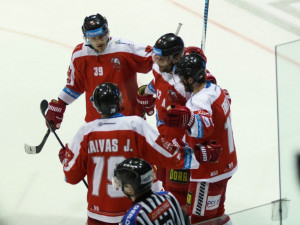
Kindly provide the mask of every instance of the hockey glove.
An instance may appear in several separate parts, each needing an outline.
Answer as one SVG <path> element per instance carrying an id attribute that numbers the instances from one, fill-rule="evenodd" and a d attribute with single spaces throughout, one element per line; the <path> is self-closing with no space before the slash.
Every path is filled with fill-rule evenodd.
<path id="1" fill-rule="evenodd" d="M 145 94 L 145 90 L 147 86 L 146 85 L 142 85 L 144 86 L 139 87 L 137 95 L 137 101 L 139 106 L 146 112 L 148 116 L 152 116 L 154 113 L 155 102 L 155 98 L 150 94 Z"/>
<path id="2" fill-rule="evenodd" d="M 195 120 L 195 117 L 193 112 L 191 112 L 191 110 L 185 106 L 181 106 L 173 108 L 172 108 L 166 111 L 167 115 L 163 120 L 166 126 L 173 127 L 179 127 L 187 129 L 191 127 L 193 124 Z"/>
<path id="3" fill-rule="evenodd" d="M 202 144 L 198 144 L 194 146 L 194 150 L 195 156 L 197 160 L 199 163 L 214 162 L 218 162 L 222 150 L 222 146 L 221 145 L 211 141 L 209 141 Z"/>
<path id="4" fill-rule="evenodd" d="M 63 163 L 63 162 L 65 158 L 66 148 L 61 148 L 59 152 L 59 158 L 61 163 Z"/>
<path id="5" fill-rule="evenodd" d="M 53 100 L 49 103 L 48 108 L 48 112 L 47 110 L 46 117 L 47 119 L 50 123 L 54 129 L 59 129 L 62 121 L 63 119 L 63 115 L 65 111 L 66 105 L 66 103 L 59 99 L 57 102 L 57 100 Z M 46 124 L 48 128 L 48 124 L 46 122 Z"/>

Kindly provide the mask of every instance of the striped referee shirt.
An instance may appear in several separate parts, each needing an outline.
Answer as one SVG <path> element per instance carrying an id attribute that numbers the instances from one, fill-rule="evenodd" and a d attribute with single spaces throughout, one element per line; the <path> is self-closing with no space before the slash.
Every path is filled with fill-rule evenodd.
<path id="1" fill-rule="evenodd" d="M 120 224 L 125 225 L 171 225 L 190 225 L 189 220 L 185 213 L 182 210 L 178 202 L 174 196 L 170 193 L 166 191 L 162 192 L 155 192 L 149 191 L 137 199 L 133 202 L 133 206 L 131 207 L 123 218 Z"/>

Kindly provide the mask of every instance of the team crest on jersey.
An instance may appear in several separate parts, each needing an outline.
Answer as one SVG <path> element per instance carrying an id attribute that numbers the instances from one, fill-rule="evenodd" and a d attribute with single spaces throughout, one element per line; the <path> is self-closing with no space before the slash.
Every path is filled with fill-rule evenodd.
<path id="1" fill-rule="evenodd" d="M 120 71 L 121 67 L 121 63 L 119 59 L 117 58 L 112 58 L 111 61 L 112 64 L 114 69 L 118 71 Z"/>

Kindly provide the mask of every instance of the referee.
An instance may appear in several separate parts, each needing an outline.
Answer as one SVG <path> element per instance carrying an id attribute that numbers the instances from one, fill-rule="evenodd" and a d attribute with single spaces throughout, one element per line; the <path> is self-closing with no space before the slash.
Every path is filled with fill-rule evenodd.
<path id="1" fill-rule="evenodd" d="M 188 216 L 184 213 L 175 197 L 170 193 L 166 191 L 164 192 L 158 192 L 154 193 L 151 189 L 153 177 L 153 170 L 150 164 L 143 160 L 138 158 L 129 158 L 120 163 L 114 171 L 113 183 L 116 188 L 121 188 L 125 195 L 129 197 L 133 202 L 133 206 L 131 207 L 123 218 L 120 224 L 125 225 L 150 225 L 154 224 L 159 225 L 188 225 L 190 224 Z"/>

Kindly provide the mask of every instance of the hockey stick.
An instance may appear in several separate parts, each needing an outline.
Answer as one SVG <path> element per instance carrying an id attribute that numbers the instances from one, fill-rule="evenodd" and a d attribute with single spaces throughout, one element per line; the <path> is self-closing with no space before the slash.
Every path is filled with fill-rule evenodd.
<path id="1" fill-rule="evenodd" d="M 46 110 L 42 110 L 42 108 L 45 109 L 49 108 L 48 107 L 48 103 L 47 100 L 43 100 L 41 103 L 41 108 L 42 115 L 43 115 L 48 126 L 51 131 L 55 136 L 58 141 L 63 149 L 65 149 L 65 146 L 64 145 L 56 133 L 52 126 L 47 119 L 45 113 Z M 88 188 L 88 185 L 86 181 L 85 180 L 84 178 L 83 180 L 82 180 L 86 187 Z"/>
<path id="2" fill-rule="evenodd" d="M 47 140 L 50 133 L 50 129 L 48 129 L 41 143 L 37 146 L 31 146 L 25 143 L 24 146 L 25 152 L 29 154 L 36 154 L 40 153 L 46 141 Z"/>
<path id="3" fill-rule="evenodd" d="M 36 154 L 40 153 L 43 147 L 49 136 L 51 130 L 50 129 L 49 127 L 41 143 L 37 146 L 31 146 L 25 143 L 24 145 L 25 151 L 26 153 L 31 154 Z M 46 104 L 42 101 L 40 105 L 40 109 L 43 115 L 44 114 L 45 114 L 46 109 L 47 111 L 48 103 Z"/>
<path id="4" fill-rule="evenodd" d="M 179 23 L 177 29 L 175 33 L 175 35 L 179 35 L 178 34 L 182 25 L 182 23 Z"/>
<path id="5" fill-rule="evenodd" d="M 207 26 L 208 14 L 209 4 L 209 0 L 205 0 L 204 12 L 204 16 L 203 29 L 202 33 L 201 48 L 203 51 L 204 53 L 205 49 L 206 36 L 207 30 Z"/>

